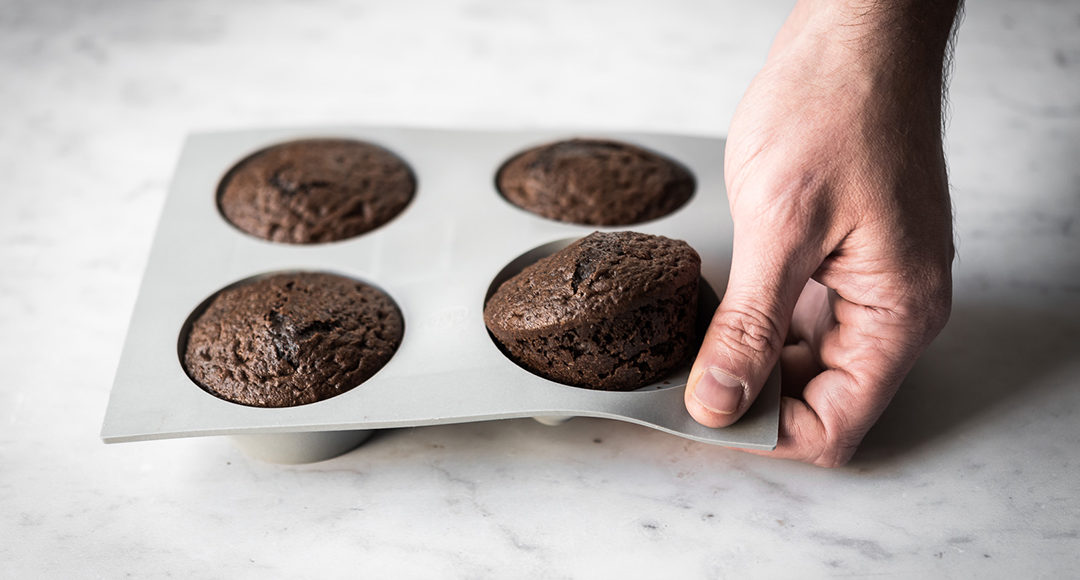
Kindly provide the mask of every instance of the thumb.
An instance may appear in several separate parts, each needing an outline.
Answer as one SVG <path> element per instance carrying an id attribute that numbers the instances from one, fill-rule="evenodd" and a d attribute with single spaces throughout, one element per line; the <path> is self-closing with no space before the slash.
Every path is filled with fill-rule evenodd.
<path id="1" fill-rule="evenodd" d="M 777 361 L 784 345 L 794 307 L 805 284 L 822 260 L 801 239 L 779 240 L 774 236 L 769 240 L 757 232 L 770 231 L 750 225 L 748 234 L 742 235 L 736 222 L 731 272 L 723 300 L 712 319 L 690 373 L 685 398 L 686 409 L 696 421 L 708 427 L 724 427 L 737 421 L 754 401 Z"/>

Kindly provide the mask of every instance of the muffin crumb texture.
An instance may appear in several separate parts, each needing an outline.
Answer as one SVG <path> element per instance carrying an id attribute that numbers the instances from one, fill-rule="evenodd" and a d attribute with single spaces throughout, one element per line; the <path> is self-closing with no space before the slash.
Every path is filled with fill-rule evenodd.
<path id="1" fill-rule="evenodd" d="M 546 218 L 585 225 L 623 226 L 661 218 L 675 211 L 689 200 L 695 190 L 695 181 L 689 171 L 673 160 L 633 145 L 609 140 L 572 139 L 530 149 L 514 157 L 503 166 L 497 177 L 498 189 L 507 200 L 521 208 Z"/>
<path id="2" fill-rule="evenodd" d="M 547 379 L 574 386 L 605 390 L 631 390 L 650 384 L 686 361 L 694 346 L 700 260 L 698 254 L 683 241 L 632 232 L 596 232 L 533 264 L 500 285 L 486 305 L 484 314 L 487 327 L 512 361 Z"/>
<path id="3" fill-rule="evenodd" d="M 350 279 L 326 273 L 291 273 L 268 276 L 227 288 L 211 299 L 206 309 L 192 322 L 185 347 L 183 362 L 189 376 L 205 390 L 223 399 L 250 406 L 265 407 L 286 407 L 307 404 L 326 399 L 350 390 L 374 375 L 394 354 L 403 337 L 403 319 L 395 303 L 380 290 Z"/>
<path id="4" fill-rule="evenodd" d="M 221 181 L 218 201 L 222 214 L 239 229 L 257 237 L 276 242 L 302 244 L 331 242 L 361 235 L 388 222 L 404 210 L 414 195 L 416 183 L 412 172 L 405 162 L 390 151 L 369 143 L 343 139 L 310 139 L 285 143 L 262 150 L 241 161 Z"/>

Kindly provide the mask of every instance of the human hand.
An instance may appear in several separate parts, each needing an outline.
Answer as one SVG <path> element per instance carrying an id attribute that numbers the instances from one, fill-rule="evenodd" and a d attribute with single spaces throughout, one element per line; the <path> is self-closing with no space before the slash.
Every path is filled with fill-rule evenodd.
<path id="1" fill-rule="evenodd" d="M 918 356 L 945 325 L 950 310 L 953 249 L 951 211 L 941 137 L 942 60 L 957 7 L 954 3 L 911 0 L 876 13 L 841 9 L 835 1 L 818 7 L 815 0 L 803 0 L 798 4 L 776 39 L 766 64 L 747 91 L 732 121 L 725 153 L 725 173 L 734 228 L 733 256 L 728 286 L 691 371 L 685 399 L 688 412 L 703 425 L 720 428 L 736 421 L 749 407 L 779 359 L 784 386 L 778 447 L 768 455 L 828 466 L 844 465 L 887 405 Z"/>

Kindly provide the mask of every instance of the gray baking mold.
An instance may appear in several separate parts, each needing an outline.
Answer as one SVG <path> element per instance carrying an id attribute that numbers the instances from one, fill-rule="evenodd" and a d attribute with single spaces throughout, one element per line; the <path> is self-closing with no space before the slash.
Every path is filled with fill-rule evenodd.
<path id="1" fill-rule="evenodd" d="M 688 367 L 656 383 L 633 392 L 595 391 L 558 384 L 529 373 L 507 359 L 489 337 L 481 312 L 493 282 L 525 261 L 597 230 L 631 230 L 686 240 L 702 256 L 703 304 L 716 305 L 715 289 L 725 287 L 733 237 L 722 175 L 724 140 L 704 137 L 600 131 L 495 132 L 357 127 L 324 127 L 301 130 L 261 130 L 193 135 L 187 140 L 165 203 L 115 379 L 101 435 L 108 443 L 191 436 L 232 435 L 250 455 L 271 461 L 292 463 L 323 460 L 359 445 L 369 430 L 536 416 L 551 425 L 566 417 L 588 416 L 633 422 L 704 443 L 765 450 L 775 448 L 778 430 L 780 387 L 776 371 L 748 413 L 731 427 L 712 429 L 697 424 L 684 409 L 683 398 Z M 404 338 L 394 357 L 368 381 L 340 395 L 313 404 L 282 408 L 255 408 L 218 399 L 190 381 L 177 353 L 186 320 L 199 305 L 222 288 L 253 276 L 280 271 L 327 271 L 372 283 L 388 293 L 400 306 L 405 322 Z M 216 195 L 219 181 L 237 161 L 268 145 L 308 137 L 345 137 L 376 143 L 400 155 L 414 170 L 419 184 L 413 202 L 394 220 L 361 236 L 337 242 L 309 245 L 278 244 L 249 236 L 232 227 L 217 210 Z M 685 164 L 693 172 L 698 188 L 689 202 L 668 216 L 642 224 L 609 228 L 569 224 L 538 217 L 507 203 L 496 190 L 494 177 L 502 163 L 525 148 L 582 135 L 624 141 L 654 150 Z M 705 323 L 712 312 L 704 306 L 699 315 Z"/>

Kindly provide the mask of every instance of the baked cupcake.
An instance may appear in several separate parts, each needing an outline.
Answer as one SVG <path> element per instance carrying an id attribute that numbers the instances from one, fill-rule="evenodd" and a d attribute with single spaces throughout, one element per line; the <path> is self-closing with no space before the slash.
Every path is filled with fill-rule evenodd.
<path id="1" fill-rule="evenodd" d="M 666 216 L 688 202 L 695 189 L 695 179 L 683 165 L 661 155 L 630 144 L 607 140 L 575 139 L 548 144 L 527 150 L 509 160 L 499 171 L 496 179 L 498 189 L 505 198 L 516 206 L 546 218 L 585 225 L 616 226 L 635 224 Z"/>
<path id="2" fill-rule="evenodd" d="M 683 241 L 632 232 L 595 233 L 533 264 L 500 285 L 485 305 L 484 316 L 487 328 L 511 359 L 535 374 L 563 384 L 602 390 L 632 390 L 656 381 L 688 360 L 694 348 L 700 260 L 698 254 Z"/>
<path id="3" fill-rule="evenodd" d="M 393 299 L 374 287 L 350 279 L 326 273 L 285 273 L 263 277 L 227 288 L 208 301 L 207 307 L 192 320 L 183 351 L 183 365 L 189 376 L 207 392 L 231 402 L 258 407 L 287 407 L 312 403 L 341 394 L 364 382 L 384 366 L 398 348 L 403 335 L 403 318 Z"/>
<path id="4" fill-rule="evenodd" d="M 299 244 L 320 243 L 346 239 L 373 230 L 394 218 L 410 203 L 416 188 L 416 181 L 412 172 L 403 160 L 388 150 L 366 142 L 342 139 L 310 139 L 288 142 L 264 149 L 243 160 L 230 170 L 219 185 L 218 202 L 222 214 L 238 228 L 250 234 L 270 241 Z"/>

